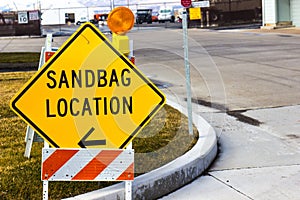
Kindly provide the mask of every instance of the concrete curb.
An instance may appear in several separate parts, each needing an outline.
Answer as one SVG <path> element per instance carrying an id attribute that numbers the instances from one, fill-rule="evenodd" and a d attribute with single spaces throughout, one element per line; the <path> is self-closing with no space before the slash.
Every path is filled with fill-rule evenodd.
<path id="1" fill-rule="evenodd" d="M 133 182 L 132 199 L 156 199 L 165 195 L 187 184 L 199 176 L 203 171 L 207 169 L 214 159 L 217 154 L 217 138 L 214 130 L 211 125 L 200 116 L 194 113 L 193 114 L 193 122 L 199 132 L 199 140 L 192 149 L 185 154 L 169 163 L 159 168 L 137 177 Z M 80 199 L 89 200 L 97 200 L 125 199 L 124 193 L 125 187 L 125 183 L 123 182 L 109 187 L 94 191 L 84 194 L 69 198 L 66 200 L 76 200 Z M 167 104 L 178 110 L 186 115 L 187 111 L 180 105 L 171 101 L 167 101 Z"/>

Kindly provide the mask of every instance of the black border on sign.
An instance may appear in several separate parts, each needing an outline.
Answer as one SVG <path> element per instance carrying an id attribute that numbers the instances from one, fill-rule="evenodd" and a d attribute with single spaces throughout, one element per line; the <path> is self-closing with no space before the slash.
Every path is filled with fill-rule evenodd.
<path id="1" fill-rule="evenodd" d="M 13 109 L 21 116 L 39 133 L 53 146 L 56 148 L 60 148 L 58 144 L 57 144 L 41 129 L 23 113 L 20 111 L 16 105 L 17 102 L 33 85 L 45 72 L 59 57 L 73 42 L 86 28 L 90 28 L 105 44 L 137 74 L 153 91 L 161 97 L 161 101 L 155 107 L 152 111 L 141 123 L 130 135 L 123 143 L 119 148 L 123 149 L 130 141 L 141 129 L 151 118 L 160 108 L 165 102 L 165 96 L 158 90 L 156 86 L 140 73 L 126 57 L 113 47 L 111 43 L 104 38 L 95 27 L 90 24 L 84 24 L 82 28 L 68 41 L 58 53 L 54 55 L 53 59 L 48 62 L 45 67 L 42 68 L 34 78 L 17 96 L 11 103 Z"/>

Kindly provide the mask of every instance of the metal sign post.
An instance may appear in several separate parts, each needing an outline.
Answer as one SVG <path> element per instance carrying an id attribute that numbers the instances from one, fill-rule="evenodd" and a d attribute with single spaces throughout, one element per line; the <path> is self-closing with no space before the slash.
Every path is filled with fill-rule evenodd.
<path id="1" fill-rule="evenodd" d="M 42 57 L 42 62 L 39 62 L 43 64 L 39 67 L 40 70 L 41 66 L 46 62 L 45 56 L 46 57 L 45 53 L 46 51 L 49 52 L 52 50 L 52 43 L 53 37 L 52 39 L 52 34 L 47 34 L 47 38 L 46 39 L 44 51 L 41 57 Z M 43 180 L 43 200 L 48 200 L 48 195 L 49 181 L 47 180 Z M 44 148 L 49 148 L 49 144 L 44 140 Z"/>
<path id="2" fill-rule="evenodd" d="M 48 191 L 49 181 L 47 180 L 43 180 L 43 200 L 48 200 Z M 49 148 L 49 144 L 44 140 L 44 148 Z"/>
<path id="3" fill-rule="evenodd" d="M 125 200 L 131 200 L 132 198 L 132 180 L 129 180 L 125 181 Z M 132 141 L 126 148 L 126 150 L 132 150 Z"/>
<path id="4" fill-rule="evenodd" d="M 24 156 L 25 157 L 29 158 L 30 156 L 32 145 L 34 141 L 35 137 L 35 134 L 33 129 L 28 125 L 26 131 L 25 143 L 26 143 L 25 151 Z M 42 49 L 40 55 L 38 70 L 43 66 L 46 60 L 45 57 L 45 52 L 48 51 L 48 52 L 53 51 L 52 46 L 52 41 L 53 39 L 52 34 L 47 34 L 46 40 L 45 43 L 45 47 L 42 47 Z"/>
<path id="5" fill-rule="evenodd" d="M 191 94 L 191 90 L 190 71 L 189 61 L 188 50 L 188 42 L 187 23 L 187 14 L 186 7 L 185 9 L 184 7 L 182 24 L 183 28 L 183 32 L 184 50 L 184 60 L 185 66 L 186 80 L 187 98 L 188 119 L 188 124 L 189 134 L 192 135 L 193 135 L 192 115 L 192 111 Z"/>
<path id="6" fill-rule="evenodd" d="M 45 45 L 41 50 L 38 68 L 39 71 L 40 69 L 49 58 L 56 52 L 58 48 L 56 47 L 52 47 L 52 41 L 53 39 L 52 34 L 47 34 Z M 41 138 L 37 133 L 36 135 L 34 131 L 28 124 L 26 131 L 25 141 L 26 145 L 24 155 L 24 157 L 30 158 L 31 149 L 34 141 L 35 142 L 43 142 L 43 138 Z"/>

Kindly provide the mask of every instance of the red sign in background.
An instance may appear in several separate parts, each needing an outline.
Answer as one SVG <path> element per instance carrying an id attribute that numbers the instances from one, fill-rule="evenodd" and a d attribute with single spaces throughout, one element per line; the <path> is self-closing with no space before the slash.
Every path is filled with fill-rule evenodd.
<path id="1" fill-rule="evenodd" d="M 190 7 L 192 2 L 190 1 L 192 0 L 181 0 L 181 5 L 184 7 Z"/>

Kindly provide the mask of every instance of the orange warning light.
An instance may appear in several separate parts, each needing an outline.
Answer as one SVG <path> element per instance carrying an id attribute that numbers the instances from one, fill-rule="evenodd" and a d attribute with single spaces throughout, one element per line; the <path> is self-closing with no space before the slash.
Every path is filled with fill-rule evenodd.
<path id="1" fill-rule="evenodd" d="M 108 16 L 107 23 L 108 26 L 113 33 L 120 34 L 125 34 L 133 27 L 134 23 L 134 15 L 130 9 L 126 7 L 117 7 L 110 12 Z"/>

